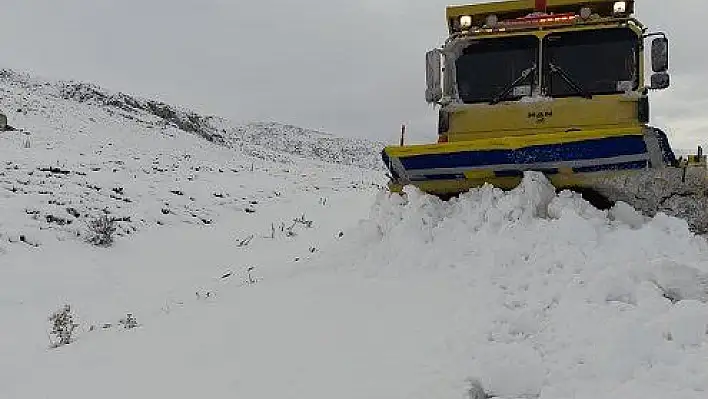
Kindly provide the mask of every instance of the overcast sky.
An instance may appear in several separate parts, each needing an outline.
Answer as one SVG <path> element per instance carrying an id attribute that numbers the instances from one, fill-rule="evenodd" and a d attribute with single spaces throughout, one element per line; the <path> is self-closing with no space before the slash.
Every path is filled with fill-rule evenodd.
<path id="1" fill-rule="evenodd" d="M 265 120 L 289 123 L 346 136 L 357 136 L 394 142 L 402 123 L 406 123 L 415 142 L 435 140 L 436 111 L 424 102 L 424 52 L 443 43 L 445 32 L 445 5 L 460 1 L 430 0 L 107 0 L 3 0 L 3 20 L 0 24 L 1 66 L 52 78 L 88 81 L 115 90 L 186 106 L 204 113 L 225 116 L 240 122 Z M 703 33 L 708 7 L 703 0 L 660 1 L 643 0 L 638 3 L 639 16 L 652 29 L 667 31 L 671 40 L 672 89 L 654 95 L 652 106 L 654 122 L 667 129 L 675 145 L 693 147 L 696 141 L 707 144 L 708 122 L 708 53 L 702 48 L 706 39 L 690 36 Z"/>

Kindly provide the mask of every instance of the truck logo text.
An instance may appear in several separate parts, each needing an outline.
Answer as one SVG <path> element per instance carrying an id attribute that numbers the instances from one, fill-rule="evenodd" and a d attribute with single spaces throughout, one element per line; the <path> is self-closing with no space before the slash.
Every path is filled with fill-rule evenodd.
<path id="1" fill-rule="evenodd" d="M 550 111 L 532 111 L 528 113 L 528 118 L 531 119 L 535 119 L 537 123 L 541 123 L 545 122 L 547 118 L 549 118 L 553 116 L 553 112 L 549 110 Z"/>

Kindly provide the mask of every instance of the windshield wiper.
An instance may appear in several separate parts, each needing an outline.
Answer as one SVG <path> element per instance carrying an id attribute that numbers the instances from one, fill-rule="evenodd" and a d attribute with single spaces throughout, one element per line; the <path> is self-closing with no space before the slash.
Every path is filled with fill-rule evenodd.
<path id="1" fill-rule="evenodd" d="M 566 83 L 572 87 L 575 91 L 583 97 L 587 99 L 592 99 L 592 95 L 584 88 L 578 83 L 564 70 L 551 62 L 549 62 L 549 65 L 551 73 L 556 73 L 560 75 Z"/>
<path id="2" fill-rule="evenodd" d="M 502 92 L 501 92 L 492 99 L 489 104 L 494 105 L 498 103 L 510 93 L 513 89 L 513 88 L 526 79 L 533 73 L 537 70 L 537 66 L 535 64 L 533 67 L 525 69 L 520 76 L 504 88 Z"/>

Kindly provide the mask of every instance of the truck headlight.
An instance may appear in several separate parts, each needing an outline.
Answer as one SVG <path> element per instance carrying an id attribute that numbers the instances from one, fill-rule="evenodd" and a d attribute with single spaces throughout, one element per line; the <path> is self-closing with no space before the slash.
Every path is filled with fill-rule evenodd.
<path id="1" fill-rule="evenodd" d="M 627 4 L 626 1 L 619 1 L 614 3 L 614 13 L 617 14 L 622 14 L 626 13 L 627 8 Z"/>
<path id="2" fill-rule="evenodd" d="M 580 14 L 581 18 L 586 20 L 590 18 L 592 14 L 592 9 L 589 7 L 583 7 L 582 9 L 581 7 Z"/>

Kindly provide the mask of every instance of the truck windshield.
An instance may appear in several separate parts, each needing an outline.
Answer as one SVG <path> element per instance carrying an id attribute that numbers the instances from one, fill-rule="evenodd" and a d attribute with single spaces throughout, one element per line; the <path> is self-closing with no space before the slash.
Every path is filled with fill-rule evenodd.
<path id="1" fill-rule="evenodd" d="M 500 39 L 487 39 L 473 41 L 467 45 L 460 56 L 456 61 L 456 78 L 459 95 L 463 102 L 468 103 L 489 102 L 495 100 L 515 100 L 531 93 L 532 88 L 536 83 L 536 74 L 530 73 L 526 79 L 521 79 L 528 70 L 538 65 L 538 52 L 539 40 L 534 36 L 519 36 Z M 505 95 L 505 89 L 520 78 L 514 89 L 509 90 Z M 496 98 L 504 94 L 503 98 Z"/>
<path id="2" fill-rule="evenodd" d="M 547 85 L 547 91 L 550 96 L 555 97 L 580 96 L 584 93 L 591 95 L 620 93 L 638 88 L 638 54 L 639 38 L 634 32 L 626 28 L 614 28 L 588 31 L 555 33 L 544 38 L 544 80 Z"/>

